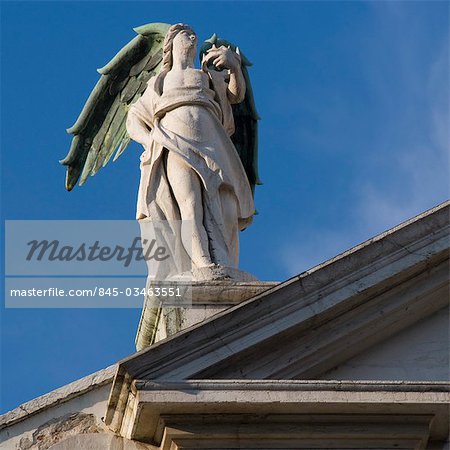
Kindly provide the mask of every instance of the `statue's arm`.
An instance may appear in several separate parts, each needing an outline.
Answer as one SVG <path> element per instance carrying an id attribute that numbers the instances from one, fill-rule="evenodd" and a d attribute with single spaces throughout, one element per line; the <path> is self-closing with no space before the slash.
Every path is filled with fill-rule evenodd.
<path id="1" fill-rule="evenodd" d="M 244 77 L 242 73 L 240 61 L 236 68 L 229 68 L 229 80 L 227 94 L 230 103 L 235 104 L 240 103 L 244 100 L 246 91 L 246 83 Z"/>
<path id="2" fill-rule="evenodd" d="M 241 58 L 238 52 L 235 52 L 230 48 L 224 46 L 216 47 L 214 46 L 208 50 L 202 61 L 202 64 L 205 68 L 211 60 L 213 64 L 217 69 L 228 69 L 229 73 L 229 78 L 227 92 L 227 96 L 230 103 L 234 104 L 242 102 L 244 100 L 246 91 L 246 83 L 241 68 Z"/>
<path id="3" fill-rule="evenodd" d="M 140 116 L 136 108 L 137 107 L 132 106 L 128 112 L 126 123 L 127 132 L 132 139 L 140 144 L 145 146 L 148 142 L 150 130 L 146 123 Z"/>

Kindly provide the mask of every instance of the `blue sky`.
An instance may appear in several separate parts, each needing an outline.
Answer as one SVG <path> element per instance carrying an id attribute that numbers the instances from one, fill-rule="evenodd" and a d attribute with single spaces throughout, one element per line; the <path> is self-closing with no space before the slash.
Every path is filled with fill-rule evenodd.
<path id="1" fill-rule="evenodd" d="M 95 69 L 102 66 L 134 36 L 132 28 L 149 22 L 190 23 L 203 41 L 214 32 L 238 44 L 253 63 L 251 76 L 260 117 L 260 174 L 265 184 L 257 189 L 256 204 L 259 214 L 252 226 L 241 235 L 241 267 L 263 280 L 282 281 L 447 199 L 449 190 L 448 154 L 449 92 L 448 3 L 427 1 L 306 2 L 180 2 L 1 2 L 1 103 L 2 219 L 134 219 L 139 172 L 140 147 L 132 144 L 118 161 L 69 194 L 64 189 L 64 169 L 57 163 L 66 153 L 71 140 L 64 130 L 73 124 L 98 77 Z M 140 310 L 2 309 L 2 412 L 132 354 Z M 24 382 L 17 386 L 17 373 Z"/>

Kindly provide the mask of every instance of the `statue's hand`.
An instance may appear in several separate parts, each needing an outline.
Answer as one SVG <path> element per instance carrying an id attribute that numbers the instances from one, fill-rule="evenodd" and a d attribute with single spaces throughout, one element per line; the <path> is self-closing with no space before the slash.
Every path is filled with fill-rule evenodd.
<path id="1" fill-rule="evenodd" d="M 233 72 L 240 70 L 241 64 L 241 59 L 238 48 L 235 53 L 231 48 L 223 46 L 217 48 L 214 44 L 213 47 L 207 51 L 207 53 L 203 58 L 202 63 L 202 67 L 206 67 L 210 62 L 219 70 L 223 69 L 227 69 Z"/>

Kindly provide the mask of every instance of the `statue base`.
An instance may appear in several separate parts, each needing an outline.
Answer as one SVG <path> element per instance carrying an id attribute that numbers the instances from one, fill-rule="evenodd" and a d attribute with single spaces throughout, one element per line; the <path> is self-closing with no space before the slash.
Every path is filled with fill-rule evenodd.
<path id="1" fill-rule="evenodd" d="M 217 313 L 251 298 L 277 285 L 279 282 L 266 282 L 258 281 L 251 275 L 236 269 L 211 267 L 211 270 L 202 270 L 194 275 L 215 275 L 216 279 L 207 278 L 203 280 L 197 279 L 192 282 L 192 302 L 189 306 L 177 307 L 170 307 L 158 302 L 152 297 L 145 296 L 144 303 L 135 343 L 138 351 L 148 347 L 157 342 L 205 320 Z M 247 276 L 253 278 L 245 280 Z M 242 280 L 235 279 L 239 277 Z"/>
<path id="2" fill-rule="evenodd" d="M 256 277 L 247 272 L 231 267 L 214 264 L 211 265 L 193 269 L 189 272 L 180 275 L 180 279 L 190 279 L 194 282 L 213 281 L 228 281 L 230 280 L 244 282 L 253 282 L 258 281 Z"/>

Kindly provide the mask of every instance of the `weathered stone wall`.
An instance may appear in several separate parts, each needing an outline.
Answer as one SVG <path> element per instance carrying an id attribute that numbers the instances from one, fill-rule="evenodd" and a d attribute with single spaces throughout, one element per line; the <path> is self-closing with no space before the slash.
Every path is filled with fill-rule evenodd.
<path id="1" fill-rule="evenodd" d="M 70 413 L 58 418 L 52 419 L 38 427 L 32 434 L 21 438 L 18 444 L 19 450 L 46 450 L 54 445 L 70 436 L 74 436 L 79 434 L 94 433 L 98 433 L 106 431 L 105 427 L 101 423 L 93 414 L 89 414 L 78 412 Z"/>
<path id="2" fill-rule="evenodd" d="M 152 450 L 157 448 L 152 446 L 138 442 L 125 439 L 110 433 L 97 433 L 95 434 L 81 434 L 70 437 L 51 447 L 49 450 Z"/>
<path id="3" fill-rule="evenodd" d="M 85 434 L 96 434 L 106 432 L 106 427 L 102 420 L 105 413 L 108 398 L 115 369 L 115 365 L 28 402 L 0 417 L 0 450 L 45 450 L 72 435 Z"/>

